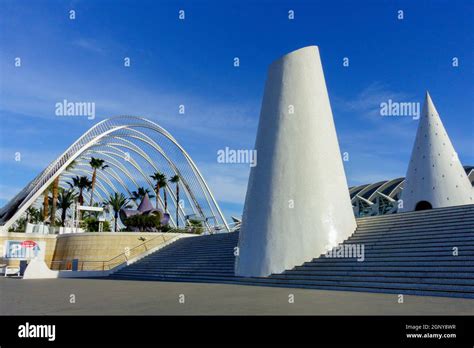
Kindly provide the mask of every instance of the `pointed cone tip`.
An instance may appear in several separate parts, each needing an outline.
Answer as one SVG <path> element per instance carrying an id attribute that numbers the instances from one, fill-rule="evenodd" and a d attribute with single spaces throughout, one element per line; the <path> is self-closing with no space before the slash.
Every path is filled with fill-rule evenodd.
<path id="1" fill-rule="evenodd" d="M 430 95 L 428 90 L 426 90 L 424 105 L 424 110 L 426 110 L 426 113 L 430 114 L 435 113 L 437 113 L 437 111 L 435 106 Z"/>
<path id="2" fill-rule="evenodd" d="M 425 101 L 429 101 L 427 100 L 431 101 L 431 97 L 429 92 L 430 91 L 426 90 L 425 95 Z"/>

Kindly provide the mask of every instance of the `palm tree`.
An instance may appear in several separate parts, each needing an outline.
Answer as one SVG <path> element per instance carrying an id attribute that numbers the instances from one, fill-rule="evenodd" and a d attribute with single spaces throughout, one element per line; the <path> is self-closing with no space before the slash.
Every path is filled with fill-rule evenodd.
<path id="1" fill-rule="evenodd" d="M 188 220 L 189 225 L 191 228 L 191 230 L 193 233 L 200 234 L 203 232 L 203 227 L 202 221 L 193 219 L 189 219 L 191 220 Z"/>
<path id="2" fill-rule="evenodd" d="M 78 188 L 79 192 L 78 201 L 81 206 L 84 202 L 83 193 L 84 189 L 86 190 L 90 190 L 92 186 L 92 182 L 85 176 L 77 176 L 73 178 L 72 177 L 72 182 L 68 183 L 71 188 Z"/>
<path id="3" fill-rule="evenodd" d="M 63 226 L 64 228 L 65 222 L 67 209 L 70 208 L 77 198 L 77 194 L 71 189 L 67 190 L 61 189 L 58 191 L 60 191 L 58 195 L 58 207 L 61 211 L 61 226 Z"/>
<path id="4" fill-rule="evenodd" d="M 55 224 L 55 216 L 57 208 L 57 201 L 59 185 L 59 175 L 58 175 L 53 182 L 52 193 L 52 204 L 50 218 L 50 222 L 51 226 L 54 226 Z"/>
<path id="5" fill-rule="evenodd" d="M 163 188 L 164 200 L 165 210 L 166 213 L 167 209 L 167 202 L 166 187 L 167 181 L 166 177 L 163 173 L 159 172 L 155 172 L 154 174 L 150 176 L 155 182 L 156 184 L 155 190 L 156 192 L 156 207 L 158 210 L 159 198 L 160 188 L 164 187 Z"/>
<path id="6" fill-rule="evenodd" d="M 136 203 L 138 200 L 142 200 L 147 193 L 150 199 L 155 197 L 155 195 L 151 194 L 149 189 L 147 187 L 146 189 L 143 187 L 139 187 L 138 186 L 137 191 L 132 191 L 130 199 Z"/>
<path id="7" fill-rule="evenodd" d="M 79 205 L 83 205 L 84 201 L 83 194 L 84 189 L 86 190 L 90 190 L 92 185 L 92 182 L 85 176 L 77 176 L 73 178 L 72 177 L 72 182 L 68 183 L 71 188 L 78 188 L 79 192 L 78 199 Z M 77 219 L 81 221 L 81 212 L 79 209 Z"/>
<path id="8" fill-rule="evenodd" d="M 114 215 L 115 221 L 114 231 L 117 232 L 118 220 L 120 210 L 123 209 L 129 208 L 128 201 L 129 203 L 129 199 L 125 197 L 123 193 L 119 193 L 115 192 L 109 196 L 108 200 L 107 200 L 102 204 L 107 205 L 114 211 Z"/>
<path id="9" fill-rule="evenodd" d="M 41 220 L 42 213 L 41 211 L 34 207 L 29 207 L 26 212 L 26 221 L 29 222 L 36 223 Z"/>
<path id="10" fill-rule="evenodd" d="M 45 190 L 43 193 L 43 221 L 46 221 L 48 216 L 49 206 L 49 187 L 45 189 Z"/>
<path id="11" fill-rule="evenodd" d="M 180 203 L 179 196 L 179 183 L 180 179 L 179 175 L 174 175 L 174 176 L 170 178 L 170 182 L 175 183 L 176 185 L 176 227 L 179 227 L 179 201 Z"/>
<path id="12" fill-rule="evenodd" d="M 46 221 L 49 215 L 49 210 L 50 212 L 49 205 L 49 200 L 50 202 L 49 194 L 52 190 L 53 186 L 53 183 L 51 183 L 45 190 L 43 193 L 43 221 Z"/>
<path id="13" fill-rule="evenodd" d="M 59 191 L 59 187 L 60 175 L 58 175 L 53 182 L 52 195 L 52 205 L 50 217 L 50 221 L 52 226 L 55 225 L 55 216 L 57 208 L 57 203 Z M 76 163 L 74 159 L 66 168 L 65 171 L 72 169 L 75 165 Z"/>
<path id="14" fill-rule="evenodd" d="M 93 197 L 96 179 L 97 169 L 103 170 L 110 166 L 104 164 L 105 160 L 97 158 L 91 157 L 91 159 L 89 163 L 91 166 L 93 170 L 91 188 L 90 206 L 92 206 L 93 202 Z"/>

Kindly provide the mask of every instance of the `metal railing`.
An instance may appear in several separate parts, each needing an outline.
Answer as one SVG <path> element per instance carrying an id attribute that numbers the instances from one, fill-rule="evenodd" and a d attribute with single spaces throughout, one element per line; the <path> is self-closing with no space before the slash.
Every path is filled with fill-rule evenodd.
<path id="1" fill-rule="evenodd" d="M 179 238 L 178 236 L 174 236 L 167 239 L 165 234 L 161 234 L 140 244 L 121 253 L 108 260 L 78 260 L 77 271 L 108 271 L 138 256 L 139 256 L 152 249 L 173 239 Z M 52 261 L 50 268 L 53 270 L 73 270 L 73 260 L 61 260 L 59 261 Z"/>

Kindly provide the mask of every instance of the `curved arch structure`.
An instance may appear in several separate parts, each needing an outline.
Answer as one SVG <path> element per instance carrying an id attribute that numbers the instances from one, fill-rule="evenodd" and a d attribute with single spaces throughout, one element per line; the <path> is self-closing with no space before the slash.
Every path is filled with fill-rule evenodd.
<path id="1" fill-rule="evenodd" d="M 167 192 L 170 217 L 170 224 L 184 226 L 188 218 L 202 220 L 205 226 L 210 232 L 222 229 L 229 231 L 229 227 L 215 199 L 202 175 L 190 156 L 169 132 L 157 124 L 142 117 L 128 116 L 118 116 L 101 121 L 88 130 L 0 210 L 0 223 L 2 230 L 6 231 L 23 215 L 30 206 L 36 205 L 49 185 L 60 175 L 60 187 L 67 188 L 67 181 L 71 176 L 80 175 L 91 176 L 92 171 L 88 165 L 91 156 L 103 159 L 109 167 L 102 171 L 97 171 L 96 184 L 93 201 L 99 203 L 113 192 L 123 192 L 127 198 L 140 185 L 154 192 L 153 184 L 150 175 L 157 171 L 163 172 L 169 178 L 174 175 L 180 175 L 180 202 L 177 201 L 174 185 L 170 184 L 164 188 Z M 158 197 L 158 208 L 164 211 L 164 204 L 162 197 Z M 76 165 L 72 169 L 67 167 L 74 161 Z M 85 192 L 85 197 L 90 199 L 90 194 Z M 176 219 L 176 209 L 178 209 L 178 223 Z"/>
<path id="2" fill-rule="evenodd" d="M 377 183 L 354 186 L 349 188 L 349 192 L 355 216 L 358 217 L 389 214 L 398 212 L 398 206 L 406 181 L 404 177 L 400 177 L 394 179 L 377 182 Z M 466 176 L 470 181 L 472 186 L 474 186 L 474 166 L 464 166 L 463 168 Z"/>

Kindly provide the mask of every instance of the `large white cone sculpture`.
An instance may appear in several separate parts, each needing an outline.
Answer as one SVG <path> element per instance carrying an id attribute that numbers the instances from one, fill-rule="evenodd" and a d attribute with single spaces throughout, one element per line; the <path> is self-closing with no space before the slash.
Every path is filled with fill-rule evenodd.
<path id="1" fill-rule="evenodd" d="M 341 242 L 354 232 L 356 225 L 351 204 L 320 58 L 318 47 L 309 46 L 287 54 L 270 66 L 266 83 L 256 141 L 258 159 L 257 166 L 252 168 L 249 180 L 239 240 L 239 254 L 236 259 L 235 274 L 241 276 L 267 276 L 272 273 L 278 273 L 310 260 Z"/>
<path id="2" fill-rule="evenodd" d="M 468 204 L 473 204 L 473 189 L 444 127 L 428 92 L 427 91 L 423 110 L 419 122 L 417 133 L 401 197 L 403 205 L 398 211 L 409 211 Z"/>

